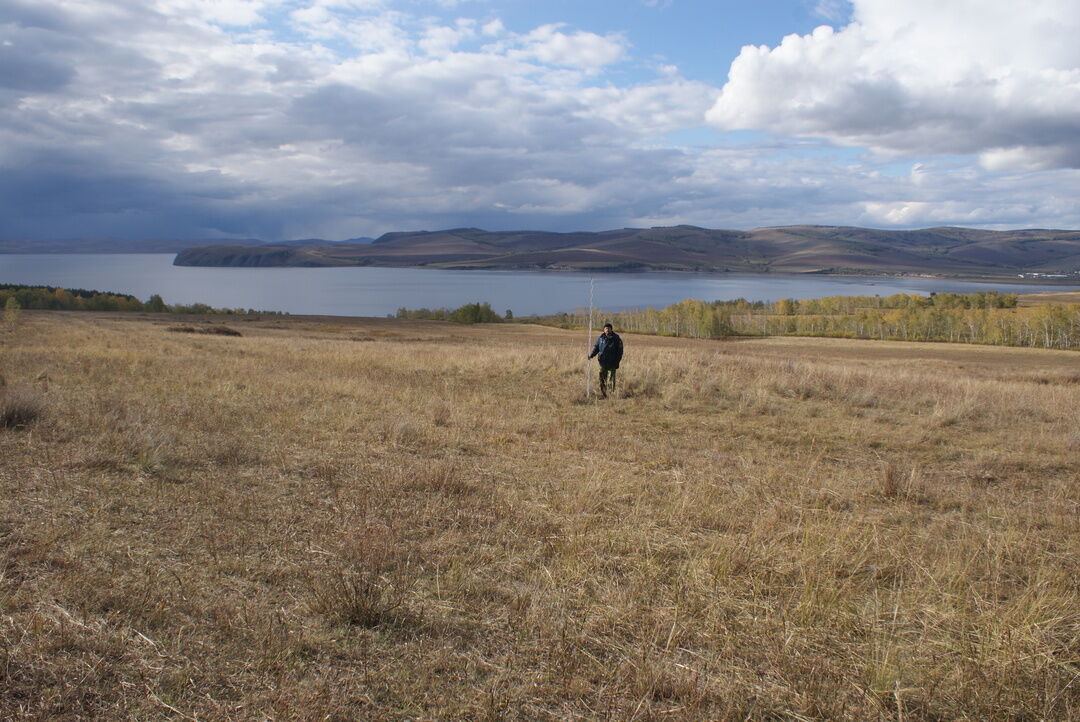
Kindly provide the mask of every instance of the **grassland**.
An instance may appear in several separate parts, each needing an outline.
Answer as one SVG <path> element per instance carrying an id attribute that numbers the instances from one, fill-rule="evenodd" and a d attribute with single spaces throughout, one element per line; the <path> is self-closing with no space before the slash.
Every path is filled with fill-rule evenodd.
<path id="1" fill-rule="evenodd" d="M 0 332 L 0 408 L 27 412 L 0 430 L 0 717 L 7 719 L 620 719 L 1070 720 L 1080 716 L 1080 354 L 1060 351 L 799 338 L 703 341 L 629 335 L 618 398 L 584 399 L 584 334 L 516 324 L 478 327 L 384 319 L 228 319 L 241 336 L 169 332 L 179 321 L 149 315 L 22 312 L 16 327 Z"/>
<path id="2" fill-rule="evenodd" d="M 1019 297 L 1019 304 L 1023 307 L 1037 306 L 1049 303 L 1080 303 L 1080 292 L 1074 291 L 1064 291 L 1066 292 L 1054 293 L 1024 294 Z"/>

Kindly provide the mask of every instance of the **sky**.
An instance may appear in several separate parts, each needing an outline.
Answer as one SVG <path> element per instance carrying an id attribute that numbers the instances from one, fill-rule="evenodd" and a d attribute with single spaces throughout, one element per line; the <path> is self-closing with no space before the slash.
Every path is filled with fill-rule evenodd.
<path id="1" fill-rule="evenodd" d="M 350 238 L 394 231 L 467 227 L 569 231 L 686 224 L 737 229 L 796 224 L 910 228 L 950 225 L 986 228 L 1080 228 L 1080 4 L 1074 0 L 636 0 L 0 0 L 0 238 Z"/>

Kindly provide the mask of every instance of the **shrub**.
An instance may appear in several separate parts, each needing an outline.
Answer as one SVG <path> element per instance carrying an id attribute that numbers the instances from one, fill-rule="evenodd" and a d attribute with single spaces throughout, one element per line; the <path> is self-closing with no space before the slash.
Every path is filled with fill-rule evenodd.
<path id="1" fill-rule="evenodd" d="M 411 319 L 448 321 L 467 324 L 501 322 L 505 319 L 492 309 L 488 302 L 464 304 L 453 311 L 445 308 L 431 309 L 425 308 L 417 309 L 399 308 L 396 313 L 396 318 Z M 507 320 L 512 318 L 512 312 L 508 312 Z"/>
<path id="2" fill-rule="evenodd" d="M 407 596 L 413 585 L 403 569 L 399 572 L 379 573 L 373 569 L 361 567 L 353 568 L 342 567 L 327 572 L 311 583 L 309 606 L 314 612 L 326 615 L 342 623 L 369 628 L 392 622 L 399 618 Z"/>
<path id="3" fill-rule="evenodd" d="M 213 325 L 198 328 L 193 326 L 177 326 L 169 327 L 168 330 L 172 332 L 185 333 L 193 333 L 239 337 L 243 335 L 241 332 L 226 326 Z"/>
<path id="4" fill-rule="evenodd" d="M 406 603 L 422 571 L 412 551 L 389 528 L 364 525 L 343 533 L 336 543 L 330 541 L 330 547 L 336 551 L 329 563 L 309 578 L 308 608 L 340 623 L 370 628 L 400 621 L 410 615 Z"/>
<path id="5" fill-rule="evenodd" d="M 155 294 L 150 297 L 145 305 L 145 311 L 159 313 L 168 311 L 168 308 L 161 296 L 159 294 Z"/>
<path id="6" fill-rule="evenodd" d="M 14 296 L 9 296 L 5 302 L 4 319 L 6 325 L 13 326 L 17 323 L 21 310 L 21 306 Z"/>

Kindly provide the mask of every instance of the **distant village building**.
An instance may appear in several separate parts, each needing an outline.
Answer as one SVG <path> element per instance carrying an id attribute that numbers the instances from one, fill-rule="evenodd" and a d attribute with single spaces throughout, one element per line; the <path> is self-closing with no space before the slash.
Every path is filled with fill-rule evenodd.
<path id="1" fill-rule="evenodd" d="M 1080 277 L 1080 271 L 1075 271 L 1068 273 L 1051 273 L 1031 272 L 1018 274 L 1018 278 L 1061 279 L 1066 279 L 1074 277 Z"/>

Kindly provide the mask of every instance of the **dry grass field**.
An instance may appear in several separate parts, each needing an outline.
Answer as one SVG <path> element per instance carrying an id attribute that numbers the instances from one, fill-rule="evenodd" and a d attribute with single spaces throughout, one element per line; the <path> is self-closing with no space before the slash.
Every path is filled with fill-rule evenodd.
<path id="1" fill-rule="evenodd" d="M 1019 297 L 1019 306 L 1035 306 L 1047 303 L 1080 303 L 1080 292 L 1076 291 L 1063 291 L 1065 292 L 1051 293 L 1024 294 Z"/>
<path id="2" fill-rule="evenodd" d="M 26 311 L 0 342 L 0 719 L 259 720 L 618 719 L 1071 720 L 1080 711 L 1080 353 L 796 338 L 711 342 L 627 335 L 619 398 L 584 400 L 585 334 L 524 325 L 466 326 L 381 319 L 200 319 Z M 242 337 L 170 331 L 179 325 L 229 324 Z"/>

